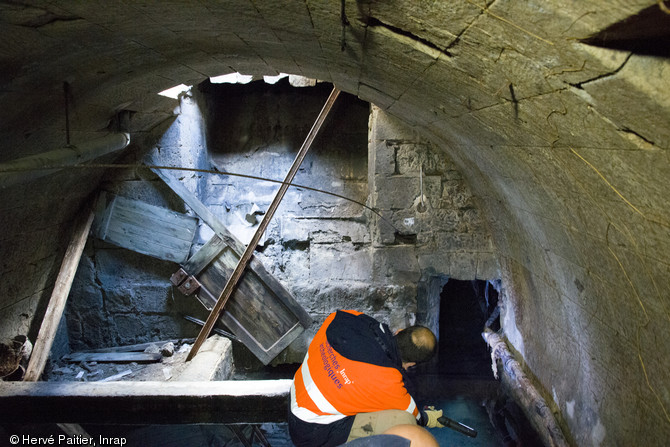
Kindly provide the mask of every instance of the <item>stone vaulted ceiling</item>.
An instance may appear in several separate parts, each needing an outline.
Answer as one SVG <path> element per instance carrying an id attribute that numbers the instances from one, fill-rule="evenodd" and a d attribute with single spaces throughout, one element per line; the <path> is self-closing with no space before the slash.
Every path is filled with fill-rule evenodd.
<path id="1" fill-rule="evenodd" d="M 396 116 L 439 145 L 456 161 L 488 216 L 509 298 L 503 315 L 506 336 L 560 414 L 570 438 L 576 445 L 658 445 L 670 437 L 670 384 L 666 378 L 670 363 L 670 215 L 668 150 L 670 145 L 670 65 L 668 59 L 590 46 L 579 41 L 658 3 L 654 0 L 533 0 L 389 1 L 152 1 L 34 1 L 0 1 L 0 163 L 62 147 L 66 143 L 64 90 L 67 90 L 70 140 L 76 145 L 123 126 L 137 142 L 172 115 L 176 102 L 156 94 L 179 83 L 194 84 L 210 77 L 232 72 L 256 75 L 297 74 L 330 82 Z M 69 170 L 31 183 L 4 189 L 0 197 L 2 229 L 2 325 L 12 331 L 31 323 L 43 292 L 51 285 L 72 216 L 97 185 L 99 171 Z"/>

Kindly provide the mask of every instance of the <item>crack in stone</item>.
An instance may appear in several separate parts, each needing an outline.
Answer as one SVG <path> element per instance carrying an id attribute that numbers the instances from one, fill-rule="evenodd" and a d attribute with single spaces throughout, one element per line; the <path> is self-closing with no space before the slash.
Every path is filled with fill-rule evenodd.
<path id="1" fill-rule="evenodd" d="M 57 22 L 71 22 L 81 20 L 84 18 L 74 15 L 67 15 L 57 14 L 50 11 L 44 9 L 44 14 L 30 19 L 23 22 L 17 25 L 24 27 L 37 29 Z"/>
<path id="2" fill-rule="evenodd" d="M 451 53 L 446 49 L 441 47 L 430 41 L 414 34 L 413 33 L 383 22 L 375 17 L 367 16 L 366 23 L 367 27 L 379 27 L 391 32 L 392 33 L 409 39 L 447 56 L 452 57 Z"/>
<path id="3" fill-rule="evenodd" d="M 570 86 L 580 89 L 583 89 L 583 86 L 586 84 L 604 79 L 609 77 L 614 76 L 620 72 L 630 59 L 634 55 L 631 52 L 622 63 L 619 67 L 610 72 L 604 73 L 590 79 L 576 83 L 569 83 Z"/>
<path id="4" fill-rule="evenodd" d="M 496 0 L 493 0 L 490 4 L 483 8 L 475 4 L 480 10 L 478 14 L 474 16 L 470 22 L 456 35 L 454 39 L 445 49 L 446 52 L 455 46 L 460 42 L 462 36 L 473 27 L 478 18 L 485 14 L 485 10 L 486 8 L 490 8 Z"/>
<path id="5" fill-rule="evenodd" d="M 649 145 L 653 147 L 657 147 L 654 141 L 650 140 L 644 136 L 633 130 L 625 126 L 617 130 L 619 130 L 619 131 L 630 135 L 633 139 L 637 139 L 641 140 L 643 146 L 645 145 Z"/>

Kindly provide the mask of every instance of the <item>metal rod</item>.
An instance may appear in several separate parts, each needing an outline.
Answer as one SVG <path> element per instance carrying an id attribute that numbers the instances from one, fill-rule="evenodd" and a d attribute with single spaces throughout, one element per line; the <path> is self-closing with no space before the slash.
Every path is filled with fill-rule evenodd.
<path id="1" fill-rule="evenodd" d="M 190 361 L 194 357 L 209 334 L 242 275 L 261 237 L 268 225 L 299 168 L 305 156 L 332 107 L 340 92 L 336 87 L 334 87 L 297 155 L 284 181 L 281 185 L 255 233 L 233 272 L 229 278 L 216 303 L 188 355 L 186 361 Z"/>

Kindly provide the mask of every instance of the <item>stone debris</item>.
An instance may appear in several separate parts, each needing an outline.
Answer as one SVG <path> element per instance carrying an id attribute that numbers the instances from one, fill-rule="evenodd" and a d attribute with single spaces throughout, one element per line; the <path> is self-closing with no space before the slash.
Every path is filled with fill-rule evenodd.
<path id="1" fill-rule="evenodd" d="M 162 356 L 159 362 L 146 364 L 140 364 L 136 362 L 124 363 L 87 361 L 74 364 L 61 359 L 58 363 L 53 363 L 50 368 L 45 371 L 45 380 L 55 382 L 78 381 L 130 381 L 168 381 L 179 375 L 187 366 L 185 359 L 190 349 L 191 345 L 187 343 L 175 343 L 171 341 L 151 343 L 143 352 L 160 353 Z"/>
<path id="2" fill-rule="evenodd" d="M 175 351 L 175 347 L 173 342 L 166 342 L 160 349 L 160 353 L 165 357 L 169 357 L 173 356 Z"/>

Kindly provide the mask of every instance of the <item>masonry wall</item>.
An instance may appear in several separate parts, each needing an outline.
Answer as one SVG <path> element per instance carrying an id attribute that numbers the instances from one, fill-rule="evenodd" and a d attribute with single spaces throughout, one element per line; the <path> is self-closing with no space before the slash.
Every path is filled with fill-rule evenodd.
<path id="1" fill-rule="evenodd" d="M 26 335 L 34 342 L 41 324 L 41 318 L 45 311 L 67 247 L 71 241 L 74 219 L 86 206 L 90 206 L 94 191 L 102 175 L 102 169 L 77 170 L 67 169 L 36 180 L 28 184 L 22 182 L 1 190 L 0 198 L 0 263 L 0 343 L 17 335 Z M 59 148 L 54 144 L 53 149 Z"/>
<path id="2" fill-rule="evenodd" d="M 374 315 L 395 329 L 418 322 L 437 328 L 440 283 L 448 279 L 496 279 L 499 275 L 491 240 L 476 201 L 452 162 L 436 147 L 378 109 L 350 95 L 342 93 L 293 182 L 299 186 L 289 188 L 255 255 L 315 319 L 315 324 L 276 359 L 275 363 L 301 361 L 313 333 L 330 312 L 347 307 Z M 155 145 L 166 164 L 196 167 L 230 174 L 181 172 L 181 178 L 242 243 L 248 243 L 279 186 L 270 180 L 282 180 L 330 91 L 330 84 L 295 89 L 287 84 L 216 85 L 206 82 L 181 99 L 178 118 Z M 195 328 L 181 317 L 186 313 L 205 319 L 207 314 L 194 297 L 185 297 L 169 285 L 168 278 L 179 266 L 96 241 L 87 248 L 70 301 L 67 324 L 72 348 L 192 336 Z M 146 170 L 124 171 L 106 179 L 103 186 L 107 191 L 185 213 L 191 213 L 172 192 Z M 191 252 L 197 251 L 214 233 L 201 223 Z M 425 210 L 418 207 L 423 180 Z M 419 166 L 425 171 L 421 181 Z"/>

